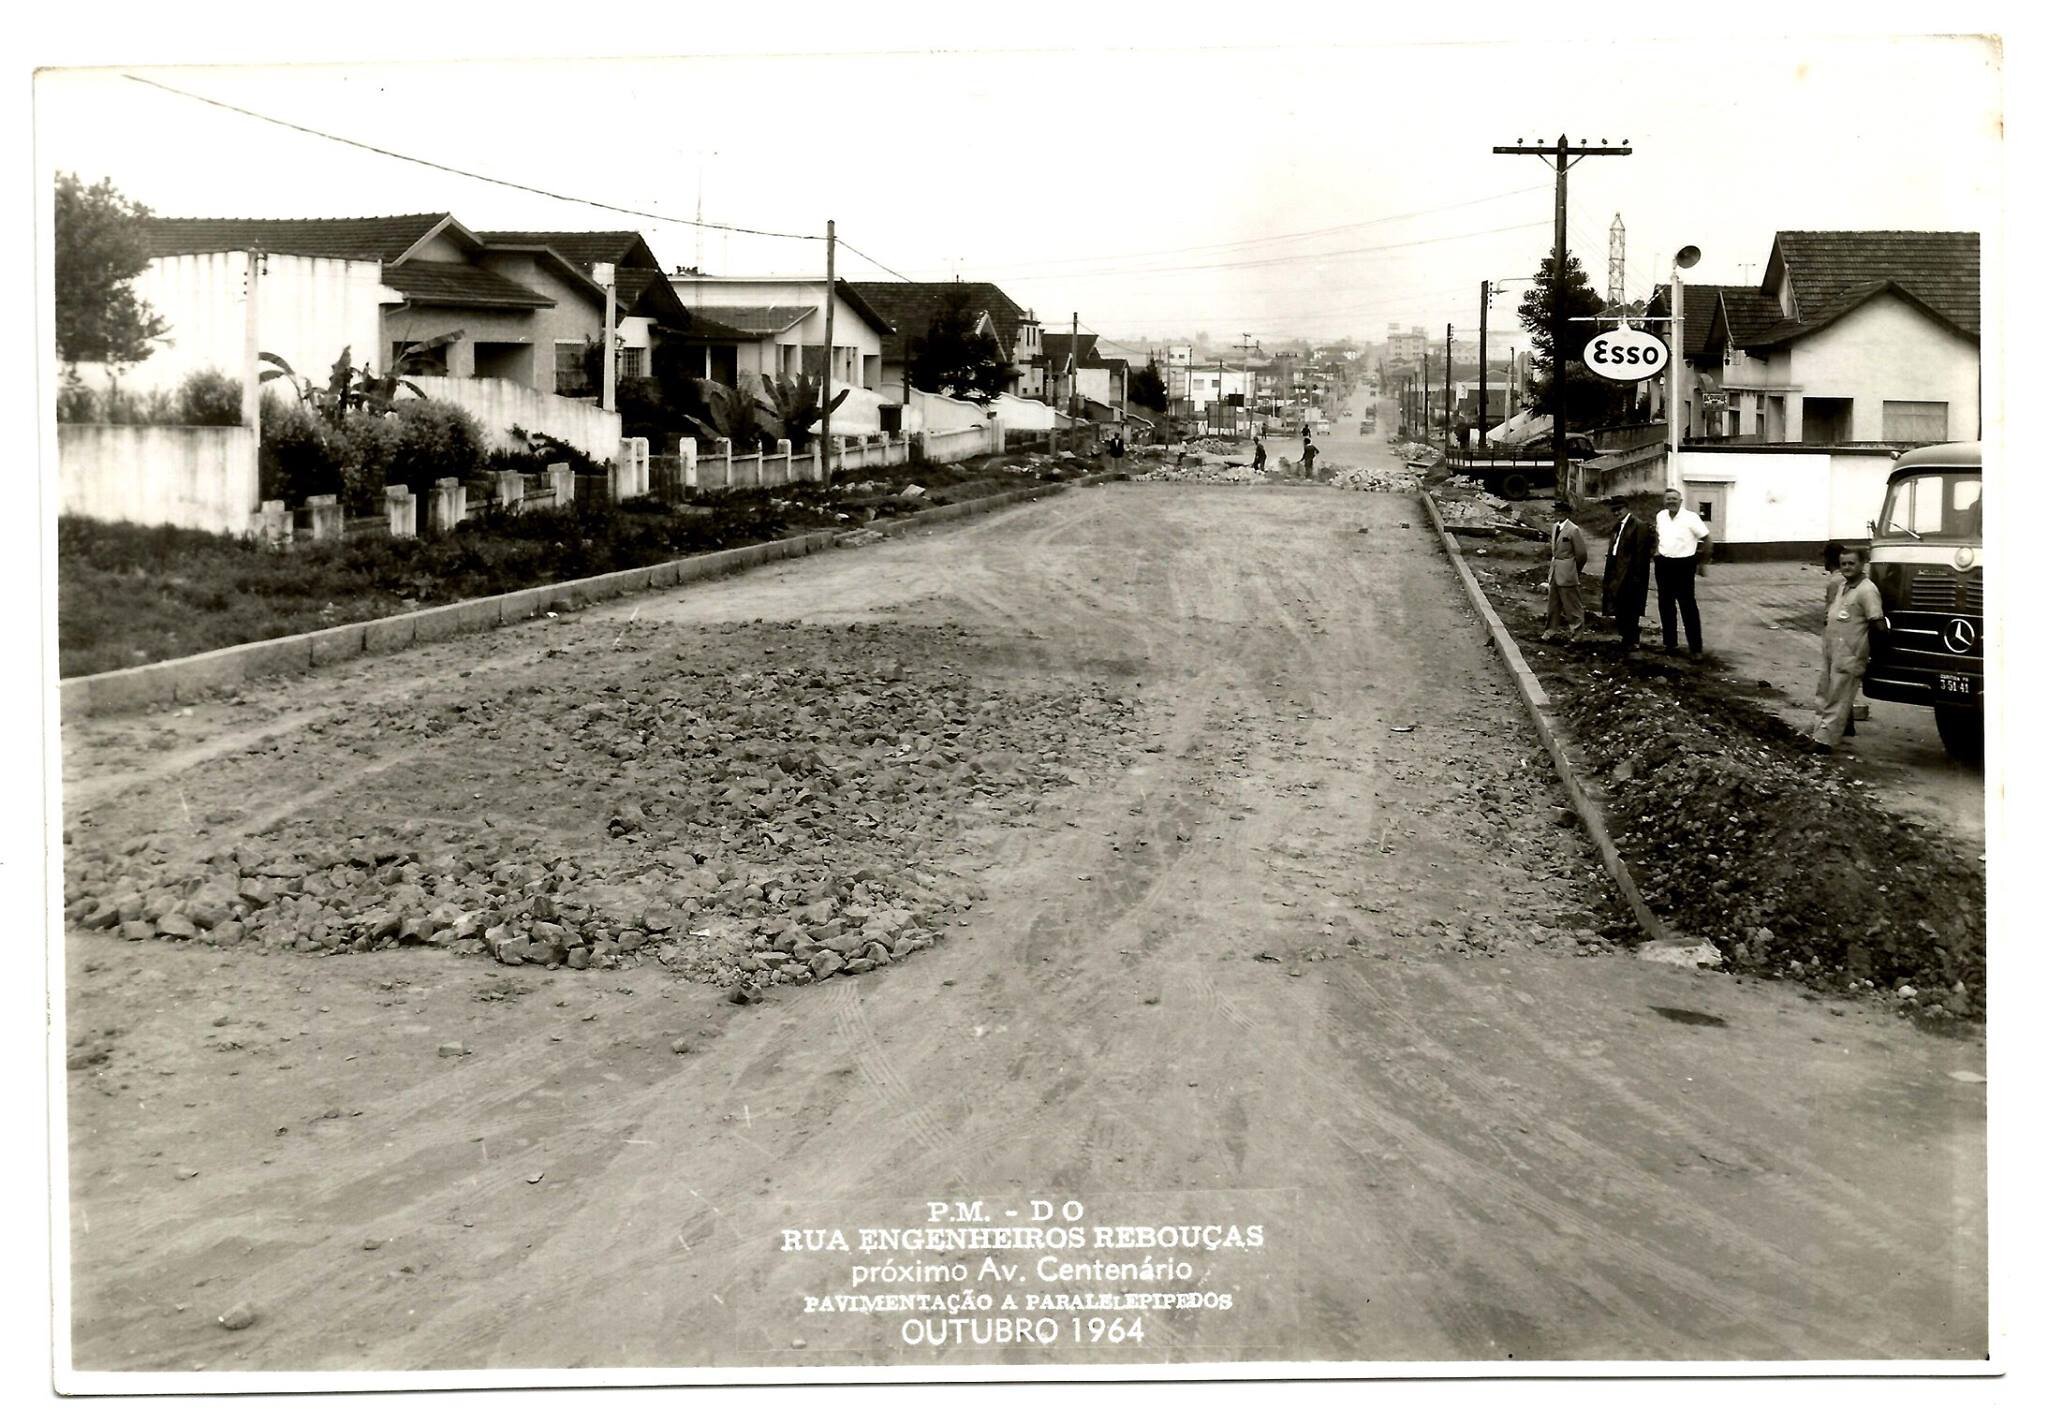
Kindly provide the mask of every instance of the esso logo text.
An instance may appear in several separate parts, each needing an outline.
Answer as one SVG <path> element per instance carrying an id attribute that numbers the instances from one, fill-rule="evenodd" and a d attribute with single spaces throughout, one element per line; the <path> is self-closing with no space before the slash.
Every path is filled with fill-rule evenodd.
<path id="1" fill-rule="evenodd" d="M 1600 333 L 1586 344 L 1584 362 L 1589 370 L 1606 379 L 1622 382 L 1642 381 L 1665 371 L 1669 356 L 1666 344 L 1651 334 L 1632 328 L 1617 328 Z"/>

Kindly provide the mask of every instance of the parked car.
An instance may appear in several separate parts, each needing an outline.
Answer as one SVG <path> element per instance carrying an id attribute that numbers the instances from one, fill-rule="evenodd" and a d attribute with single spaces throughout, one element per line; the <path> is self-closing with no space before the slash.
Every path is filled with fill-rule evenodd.
<path id="1" fill-rule="evenodd" d="M 1981 762 L 1983 746 L 1984 630 L 1981 444 L 1960 443 L 1915 449 L 1900 456 L 1889 476 L 1882 511 L 1873 523 L 1869 573 L 1882 598 L 1886 615 L 1874 633 L 1862 691 L 1869 697 L 1932 707 L 1942 744 L 1954 758 Z"/>

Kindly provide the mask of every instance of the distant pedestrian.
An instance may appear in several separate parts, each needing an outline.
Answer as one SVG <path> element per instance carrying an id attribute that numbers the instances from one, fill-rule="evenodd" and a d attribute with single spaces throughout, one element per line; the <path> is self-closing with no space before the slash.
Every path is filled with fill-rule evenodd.
<path id="1" fill-rule="evenodd" d="M 1625 496 L 1611 496 L 1605 503 L 1621 512 L 1609 544 L 1602 579 L 1601 613 L 1616 622 L 1624 654 L 1632 652 L 1639 646 L 1640 622 L 1645 609 L 1656 548 L 1656 533 L 1651 523 L 1630 511 Z"/>
<path id="2" fill-rule="evenodd" d="M 1314 471 L 1314 462 L 1319 452 L 1315 445 L 1305 440 L 1302 457 L 1303 474 L 1313 479 Z"/>
<path id="3" fill-rule="evenodd" d="M 1853 720 L 1854 703 L 1868 662 L 1870 624 L 1882 618 L 1884 611 L 1881 595 L 1865 575 L 1864 553 L 1860 548 L 1844 547 L 1840 554 L 1841 578 L 1839 589 L 1831 590 L 1823 639 L 1823 665 L 1817 692 L 1818 715 L 1813 732 L 1815 740 L 1830 751 L 1839 746 Z"/>
<path id="4" fill-rule="evenodd" d="M 1580 576 L 1589 556 L 1583 530 L 1572 520 L 1572 507 L 1568 499 L 1560 498 L 1554 502 L 1555 519 L 1550 535 L 1549 599 L 1544 640 L 1553 640 L 1560 625 L 1566 628 L 1568 639 L 1576 639 L 1584 623 Z"/>
<path id="5" fill-rule="evenodd" d="M 1253 462 L 1254 471 L 1262 472 L 1266 463 L 1267 453 L 1261 437 L 1255 435 Z"/>
<path id="6" fill-rule="evenodd" d="M 1701 626 L 1695 593 L 1696 577 L 1704 575 L 1706 553 L 1710 551 L 1710 531 L 1697 513 L 1684 508 L 1681 493 L 1675 488 L 1665 490 L 1664 508 L 1654 519 L 1657 544 L 1654 567 L 1665 652 L 1676 651 L 1678 621 L 1682 616 L 1690 655 L 1697 660 L 1702 654 Z"/>
<path id="7" fill-rule="evenodd" d="M 1118 469 L 1124 456 L 1126 448 L 1121 432 L 1112 434 L 1107 446 L 1107 450 L 1112 462 L 1112 469 Z"/>

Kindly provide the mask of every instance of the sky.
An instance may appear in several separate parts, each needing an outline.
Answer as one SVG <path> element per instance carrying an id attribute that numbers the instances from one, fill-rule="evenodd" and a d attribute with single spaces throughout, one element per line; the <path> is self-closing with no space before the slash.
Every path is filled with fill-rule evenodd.
<path id="1" fill-rule="evenodd" d="M 1140 46 L 354 65 L 180 66 L 44 70 L 34 88 L 39 169 L 106 178 L 163 215 L 342 216 L 449 210 L 470 228 L 638 228 L 665 263 L 729 274 L 823 273 L 825 221 L 836 220 L 843 278 L 992 279 L 1056 330 L 1070 321 L 1117 339 L 1381 339 L 1389 323 L 1476 332 L 1480 282 L 1528 276 L 1550 245 L 1553 176 L 1538 157 L 1492 155 L 1491 146 L 1558 136 L 1632 144 L 1632 156 L 1585 159 L 1570 172 L 1570 245 L 1604 291 L 1611 221 L 1626 223 L 1628 296 L 1646 297 L 1681 243 L 1702 250 L 1692 281 L 1754 282 L 1778 228 L 1996 230 L 2002 203 L 2000 49 L 1985 38 L 1687 39 L 1620 42 L 1305 42 L 1227 47 L 1198 29 L 1187 48 Z M 633 216 L 523 192 L 339 144 L 137 82 L 134 77 L 444 166 L 633 209 Z M 1515 284 L 1493 303 L 1494 336 L 1513 341 Z M 689 226 L 691 219 L 811 237 L 785 240 Z"/>

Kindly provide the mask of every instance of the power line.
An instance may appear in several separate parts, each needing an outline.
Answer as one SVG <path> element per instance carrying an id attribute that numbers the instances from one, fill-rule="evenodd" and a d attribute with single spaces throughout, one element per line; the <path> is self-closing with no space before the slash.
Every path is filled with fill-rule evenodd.
<path id="1" fill-rule="evenodd" d="M 1056 277 L 1068 279 L 1127 278 L 1133 276 L 1218 269 L 1263 268 L 1314 260 L 1327 260 L 1422 246 L 1435 245 L 1546 226 L 1548 222 L 1538 221 L 1443 236 L 1435 236 L 1371 246 L 1247 260 L 1145 268 L 1068 272 L 1055 276 L 1018 276 L 1026 279 Z M 999 269 L 991 272 L 1005 273 L 1009 271 Z"/>
<path id="2" fill-rule="evenodd" d="M 1024 264 L 997 266 L 999 271 L 1014 274 L 1035 270 L 1055 271 L 1067 265 L 1130 259 L 1149 259 L 1156 256 L 1235 248 L 1290 240 L 1314 238 L 1387 223 L 1471 207 L 1526 194 L 1544 188 L 1535 185 L 1472 200 L 1310 230 L 1249 238 L 1242 240 L 1121 254 L 1097 255 L 1035 261 Z"/>
<path id="3" fill-rule="evenodd" d="M 858 256 L 886 272 L 906 282 L 918 282 L 905 275 L 853 246 L 842 237 L 837 241 L 840 247 Z"/>
<path id="4" fill-rule="evenodd" d="M 278 118 L 133 74 L 123 74 L 127 79 L 159 90 L 300 133 L 457 176 L 544 197 L 639 218 L 760 237 L 822 242 L 824 235 L 784 232 L 672 216 L 565 194 L 421 158 Z"/>

